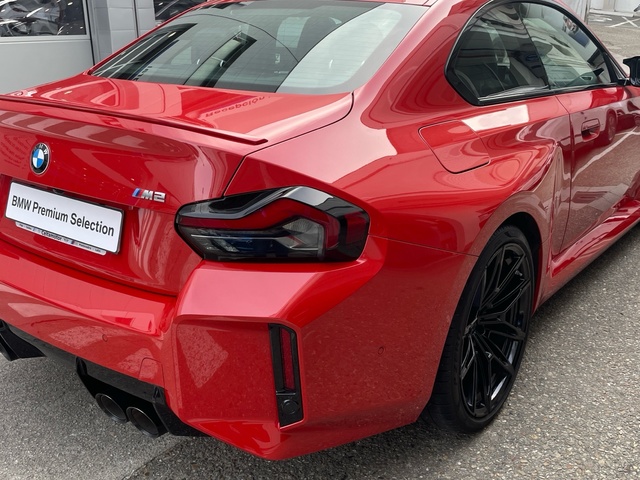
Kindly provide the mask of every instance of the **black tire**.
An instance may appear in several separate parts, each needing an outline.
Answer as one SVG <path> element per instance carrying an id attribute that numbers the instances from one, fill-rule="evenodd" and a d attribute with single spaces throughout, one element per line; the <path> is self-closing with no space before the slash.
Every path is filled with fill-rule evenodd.
<path id="1" fill-rule="evenodd" d="M 482 429 L 494 419 L 504 404 L 514 383 L 525 349 L 532 312 L 535 281 L 533 261 L 528 242 L 520 230 L 511 226 L 501 228 L 492 236 L 473 269 L 464 289 L 449 330 L 431 398 L 422 415 L 440 427 L 458 432 L 471 433 Z"/>

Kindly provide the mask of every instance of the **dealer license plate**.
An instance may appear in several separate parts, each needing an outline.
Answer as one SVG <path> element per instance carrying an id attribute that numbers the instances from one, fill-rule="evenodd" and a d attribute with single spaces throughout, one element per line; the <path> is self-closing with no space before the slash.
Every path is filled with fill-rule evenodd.
<path id="1" fill-rule="evenodd" d="M 122 229 L 123 211 L 105 207 L 37 189 L 12 182 L 5 213 L 6 217 L 15 221 L 17 226 L 49 238 L 100 254 L 108 252 L 118 253 Z"/>

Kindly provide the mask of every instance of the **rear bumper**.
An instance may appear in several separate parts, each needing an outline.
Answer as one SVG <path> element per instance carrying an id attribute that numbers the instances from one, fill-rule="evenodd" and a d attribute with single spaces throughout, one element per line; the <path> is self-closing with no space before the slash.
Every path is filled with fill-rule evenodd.
<path id="1" fill-rule="evenodd" d="M 11 326 L 0 320 L 0 352 L 8 361 L 45 356 L 63 361 L 76 370 L 80 379 L 94 397 L 98 394 L 106 394 L 113 398 L 119 398 L 122 404 L 139 407 L 155 412 L 154 418 L 162 424 L 162 432 L 168 431 L 174 435 L 185 436 L 200 436 L 204 434 L 182 422 L 167 405 L 165 393 L 162 388 L 133 378 L 82 359 L 62 350 L 56 348 Z"/>
<path id="2" fill-rule="evenodd" d="M 346 264 L 270 265 L 234 265 L 203 262 L 195 269 L 178 297 L 160 295 L 100 279 L 42 259 L 0 241 L 0 318 L 9 325 L 0 334 L 0 350 L 22 358 L 38 352 L 65 357 L 93 378 L 160 405 L 186 425 L 182 431 L 179 422 L 168 429 L 176 433 L 190 433 L 189 426 L 267 459 L 282 459 L 334 446 L 413 422 L 421 412 L 430 395 L 442 347 L 455 306 L 474 258 L 371 237 L 360 260 Z M 269 325 L 283 325 L 296 333 L 301 393 L 304 415 L 301 421 L 282 427 L 279 423 Z M 21 338 L 22 356 L 17 351 L 16 335 Z"/>

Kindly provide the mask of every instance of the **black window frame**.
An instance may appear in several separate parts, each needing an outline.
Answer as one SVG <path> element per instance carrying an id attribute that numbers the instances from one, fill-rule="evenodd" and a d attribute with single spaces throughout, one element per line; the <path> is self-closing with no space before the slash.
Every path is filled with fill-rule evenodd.
<path id="1" fill-rule="evenodd" d="M 607 88 L 620 85 L 627 81 L 627 77 L 623 70 L 609 51 L 602 43 L 585 25 L 581 20 L 557 3 L 543 0 L 496 0 L 486 4 L 475 12 L 462 29 L 456 40 L 445 65 L 445 77 L 450 84 L 462 98 L 472 105 L 478 106 L 493 105 L 549 96 L 563 93 L 589 90 L 601 88 Z M 609 71 L 611 83 L 603 84 L 581 85 L 565 87 L 553 87 L 546 79 L 549 88 L 545 90 L 539 90 L 533 89 L 529 91 L 491 95 L 486 97 L 477 97 L 458 77 L 455 71 L 454 66 L 466 36 L 478 22 L 481 18 L 493 9 L 507 4 L 536 4 L 548 7 L 560 12 L 572 21 L 579 27 L 602 54 Z M 524 26 L 529 36 L 530 36 L 525 24 Z"/>

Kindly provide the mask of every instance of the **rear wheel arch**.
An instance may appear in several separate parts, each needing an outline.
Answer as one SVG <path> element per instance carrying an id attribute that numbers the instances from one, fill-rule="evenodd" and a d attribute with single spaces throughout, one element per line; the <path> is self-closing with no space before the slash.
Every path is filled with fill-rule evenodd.
<path id="1" fill-rule="evenodd" d="M 534 217 L 529 214 L 524 212 L 520 212 L 511 216 L 502 223 L 500 227 L 509 226 L 513 226 L 522 232 L 528 243 L 532 255 L 534 271 L 535 287 L 534 285 L 535 298 L 538 298 L 539 289 L 541 284 L 541 275 L 544 270 L 542 263 L 543 256 L 542 247 L 542 240 L 539 227 Z M 535 307 L 536 302 L 533 303 Z"/>
<path id="2" fill-rule="evenodd" d="M 431 397 L 422 415 L 433 421 L 440 427 L 460 432 L 470 433 L 480 430 L 489 424 L 501 410 L 515 381 L 524 352 L 533 305 L 535 271 L 528 241 L 522 231 L 510 224 L 503 224 L 490 238 L 472 271 L 460 299 L 447 336 Z"/>
<path id="3" fill-rule="evenodd" d="M 505 219 L 490 234 L 472 271 L 459 302 L 447 339 L 432 396 L 421 417 L 434 421 L 439 426 L 449 429 L 470 432 L 478 429 L 490 422 L 501 406 L 485 420 L 480 418 L 478 422 L 462 419 L 467 416 L 462 414 L 461 399 L 455 392 L 460 387 L 461 377 L 456 377 L 454 371 L 461 367 L 454 361 L 460 351 L 457 345 L 460 340 L 461 328 L 460 322 L 468 323 L 464 318 L 458 318 L 465 309 L 464 304 L 469 305 L 469 285 L 478 284 L 478 267 L 485 268 L 488 256 L 499 246 L 512 242 L 515 246 L 519 244 L 530 257 L 530 277 L 533 287 L 529 294 L 529 313 L 523 313 L 527 326 L 536 304 L 536 300 L 541 281 L 543 250 L 540 230 L 534 216 L 524 212 L 519 212 Z M 521 346 L 517 347 L 519 351 L 514 361 L 513 381 L 515 379 L 526 341 L 526 334 Z M 510 379 L 506 394 L 500 402 L 501 404 L 505 401 L 512 384 Z M 525 334 L 528 328 L 523 327 Z M 467 317 L 468 312 L 462 315 Z M 503 239 L 496 243 L 499 238 Z"/>
<path id="4" fill-rule="evenodd" d="M 527 240 L 533 258 L 535 286 L 535 308 L 539 305 L 540 292 L 545 289 L 544 274 L 548 260 L 548 240 L 550 233 L 550 226 L 551 220 L 542 212 L 537 209 L 530 209 L 526 207 L 528 197 L 517 196 L 521 198 L 513 198 L 503 204 L 484 225 L 481 231 L 477 236 L 475 241 L 467 253 L 475 257 L 474 264 L 487 246 L 492 236 L 503 227 L 512 226 L 520 230 Z M 471 272 L 472 265 L 462 281 L 466 282 Z M 515 211 L 517 213 L 508 213 L 507 210 Z M 519 199 L 524 198 L 524 202 Z"/>

